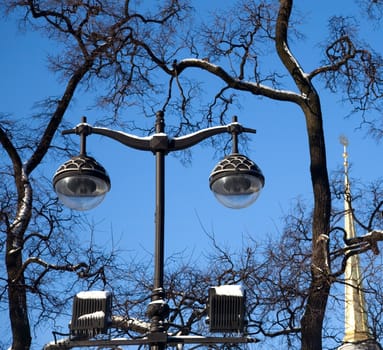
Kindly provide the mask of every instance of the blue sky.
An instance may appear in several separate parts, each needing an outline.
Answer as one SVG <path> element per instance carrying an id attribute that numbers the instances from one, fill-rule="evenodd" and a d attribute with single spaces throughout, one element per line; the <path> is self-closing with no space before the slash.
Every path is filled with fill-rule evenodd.
<path id="1" fill-rule="evenodd" d="M 309 201 L 312 197 L 309 170 L 309 162 L 304 117 L 301 111 L 294 105 L 279 102 L 263 100 L 244 94 L 242 100 L 242 109 L 230 112 L 239 116 L 239 120 L 243 125 L 257 129 L 257 135 L 252 135 L 246 155 L 258 164 L 266 178 L 265 188 L 255 204 L 243 210 L 233 210 L 220 206 L 209 189 L 208 182 L 209 174 L 219 159 L 214 157 L 214 150 L 207 147 L 194 147 L 193 162 L 185 167 L 173 156 L 167 156 L 166 181 L 166 254 L 170 255 L 176 252 L 184 252 L 196 258 L 210 249 L 207 233 L 214 234 L 218 242 L 227 247 L 239 248 L 248 235 L 262 242 L 271 236 L 278 236 L 282 229 L 280 218 L 288 212 L 294 199 L 301 196 Z M 111 140 L 94 135 L 88 138 L 88 151 L 108 170 L 112 183 L 112 190 L 100 206 L 88 214 L 89 220 L 98 223 L 95 240 L 99 244 L 110 244 L 112 229 L 114 242 L 132 256 L 151 255 L 154 243 L 154 158 L 152 154 L 129 149 Z M 29 118 L 35 102 L 61 92 L 62 88 L 55 77 L 47 71 L 46 54 L 53 49 L 51 45 L 37 34 L 19 32 L 16 23 L 11 19 L 0 21 L 0 45 L 3 49 L 0 59 L 0 112 L 13 114 L 15 118 Z M 359 124 L 357 118 L 343 119 L 348 113 L 348 107 L 339 102 L 339 98 L 325 92 L 321 94 L 329 169 L 334 170 L 342 165 L 343 146 L 338 142 L 341 134 L 348 136 L 352 177 L 363 178 L 367 182 L 383 175 L 383 165 L 381 161 L 382 146 L 365 137 L 364 131 L 355 130 Z M 317 54 L 317 44 L 326 34 L 326 19 L 329 14 L 341 14 L 353 10 L 353 6 L 344 10 L 344 4 L 351 5 L 350 1 L 322 1 L 319 8 L 313 8 L 310 1 L 299 0 L 295 2 L 306 14 L 306 40 L 291 45 L 304 69 L 311 70 Z M 88 100 L 77 97 L 65 117 L 76 125 L 85 113 L 91 125 L 103 116 L 97 110 L 87 111 Z M 382 47 L 382 36 L 371 26 L 365 26 L 371 40 L 375 41 L 375 47 Z M 51 177 L 60 163 L 47 165 L 44 169 L 44 175 Z M 39 334 L 37 343 L 41 344 L 52 339 L 49 335 Z M 79 233 L 79 239 L 89 240 L 90 236 L 85 233 Z M 6 336 L 7 328 L 0 327 L 0 337 Z M 209 83 L 210 77 L 204 74 L 205 83 Z M 210 3 L 212 7 L 222 2 L 215 1 Z M 0 319 L 6 319 L 5 315 L 0 315 Z"/>

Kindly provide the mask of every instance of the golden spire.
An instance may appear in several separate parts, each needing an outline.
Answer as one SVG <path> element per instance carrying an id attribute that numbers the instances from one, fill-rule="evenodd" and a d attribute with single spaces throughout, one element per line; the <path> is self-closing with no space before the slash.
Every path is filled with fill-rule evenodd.
<path id="1" fill-rule="evenodd" d="M 343 342 L 346 343 L 359 343 L 370 340 L 373 338 L 369 330 L 366 311 L 366 304 L 364 296 L 359 256 L 357 254 L 352 256 L 347 260 L 345 272 L 345 334 Z M 340 140 L 344 147 L 343 156 L 344 161 L 345 187 L 344 205 L 345 217 L 344 228 L 348 239 L 356 237 L 353 215 L 353 212 L 351 204 L 351 194 L 348 173 L 348 155 L 347 151 L 348 141 L 346 137 L 342 136 L 341 135 Z"/>

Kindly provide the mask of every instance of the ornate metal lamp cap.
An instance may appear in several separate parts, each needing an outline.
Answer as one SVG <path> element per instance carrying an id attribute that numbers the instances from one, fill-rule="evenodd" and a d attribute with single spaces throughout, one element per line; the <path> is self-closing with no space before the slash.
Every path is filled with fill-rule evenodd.
<path id="1" fill-rule="evenodd" d="M 104 198 L 106 193 L 110 190 L 111 186 L 110 179 L 104 167 L 93 158 L 82 154 L 72 158 L 59 167 L 54 176 L 53 181 L 54 188 L 60 200 L 67 206 L 72 209 L 81 210 L 88 210 L 93 208 L 99 204 Z"/>
<path id="2" fill-rule="evenodd" d="M 222 159 L 213 170 L 209 178 L 210 187 L 218 200 L 227 207 L 237 209 L 246 207 L 252 204 L 258 197 L 264 185 L 265 179 L 259 167 L 247 157 L 238 153 L 234 153 Z"/>

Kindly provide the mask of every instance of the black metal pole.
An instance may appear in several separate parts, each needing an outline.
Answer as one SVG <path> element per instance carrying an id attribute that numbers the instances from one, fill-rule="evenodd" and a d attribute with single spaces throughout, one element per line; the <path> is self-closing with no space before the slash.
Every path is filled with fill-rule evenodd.
<path id="1" fill-rule="evenodd" d="M 153 288 L 154 293 L 159 292 L 163 294 L 164 257 L 164 244 L 165 236 L 164 238 L 165 204 L 165 156 L 164 151 L 155 151 L 156 161 L 156 197 L 155 204 L 156 202 L 155 215 L 155 247 L 154 283 Z M 160 133 L 164 132 L 164 116 L 162 111 L 157 113 L 156 128 L 156 133 Z"/>
<path id="2" fill-rule="evenodd" d="M 165 232 L 164 233 L 165 222 L 165 151 L 159 149 L 155 151 L 156 161 L 156 176 L 155 185 L 156 189 L 155 200 L 155 235 L 154 258 L 154 274 L 153 287 L 151 299 L 147 312 L 150 319 L 150 327 L 152 343 L 151 350 L 162 350 L 165 348 L 167 339 L 167 327 L 165 321 L 169 313 L 169 307 L 165 301 L 164 280 L 164 254 Z M 157 113 L 156 128 L 156 134 L 164 133 L 164 113 L 161 111 Z"/>

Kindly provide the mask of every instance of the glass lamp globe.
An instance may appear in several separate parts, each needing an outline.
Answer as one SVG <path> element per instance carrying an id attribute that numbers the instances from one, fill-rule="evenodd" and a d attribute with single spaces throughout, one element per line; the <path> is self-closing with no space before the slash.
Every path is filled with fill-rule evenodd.
<path id="1" fill-rule="evenodd" d="M 213 170 L 209 179 L 210 187 L 219 202 L 225 206 L 230 208 L 237 209 L 248 207 L 257 199 L 264 185 L 264 177 L 259 167 L 247 157 L 237 153 L 233 153 L 222 160 Z"/>
<path id="2" fill-rule="evenodd" d="M 56 172 L 53 179 L 53 186 L 61 202 L 69 208 L 82 211 L 91 209 L 100 204 L 111 187 L 110 179 L 106 171 L 94 158 L 84 155 L 80 155 L 72 158 L 61 166 Z"/>

